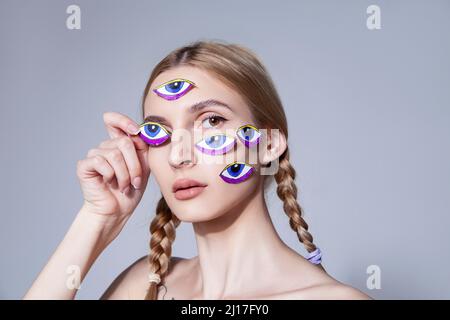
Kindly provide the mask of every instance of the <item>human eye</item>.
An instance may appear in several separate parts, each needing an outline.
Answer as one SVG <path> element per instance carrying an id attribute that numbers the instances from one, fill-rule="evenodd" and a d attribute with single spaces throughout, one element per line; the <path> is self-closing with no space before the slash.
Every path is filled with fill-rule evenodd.
<path id="1" fill-rule="evenodd" d="M 175 100 L 183 96 L 195 86 L 193 82 L 185 79 L 177 78 L 178 79 L 171 80 L 161 85 L 153 90 L 157 95 L 167 100 Z"/>
<path id="2" fill-rule="evenodd" d="M 217 134 L 207 137 L 199 142 L 195 145 L 197 149 L 206 154 L 213 155 L 218 155 L 223 154 L 227 152 L 232 149 L 235 144 L 236 139 L 225 134 Z"/>
<path id="3" fill-rule="evenodd" d="M 253 167 L 242 162 L 234 162 L 230 164 L 218 175 L 226 182 L 229 183 L 234 184 L 242 182 L 246 180 L 250 177 L 254 170 L 254 168 Z"/>
<path id="4" fill-rule="evenodd" d="M 203 128 L 205 129 L 217 127 L 220 123 L 223 123 L 227 121 L 225 118 L 215 114 L 212 114 L 208 116 L 208 117 L 201 121 L 202 127 Z"/>
<path id="5" fill-rule="evenodd" d="M 154 122 L 146 122 L 140 126 L 140 130 L 139 135 L 143 141 L 152 146 L 157 146 L 165 142 L 170 136 L 170 132 L 165 129 L 161 124 Z"/>
<path id="6" fill-rule="evenodd" d="M 251 125 L 247 124 L 248 125 L 241 126 L 236 132 L 239 139 L 244 143 L 246 147 L 251 147 L 259 143 L 259 141 L 261 134 L 257 128 Z"/>

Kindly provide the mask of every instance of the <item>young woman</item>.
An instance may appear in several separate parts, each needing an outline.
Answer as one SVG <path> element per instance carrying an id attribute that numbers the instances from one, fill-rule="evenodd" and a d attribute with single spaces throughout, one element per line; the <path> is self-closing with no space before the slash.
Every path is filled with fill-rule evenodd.
<path id="1" fill-rule="evenodd" d="M 111 139 L 103 142 L 96 148 L 89 151 L 85 159 L 78 161 L 77 171 L 85 202 L 62 242 L 26 294 L 25 299 L 74 299 L 78 287 L 67 285 L 67 267 L 76 266 L 81 282 L 97 257 L 118 235 L 142 198 L 151 171 L 163 195 L 157 205 L 156 214 L 150 225 L 150 254 L 139 259 L 120 274 L 103 295 L 101 299 L 369 299 L 367 295 L 332 278 L 321 266 L 321 251 L 314 243 L 297 200 L 296 173 L 289 160 L 287 120 L 279 97 L 268 73 L 254 53 L 238 45 L 200 41 L 173 51 L 155 67 L 145 88 L 142 103 L 144 121 L 140 126 L 123 114 L 108 112 L 103 115 Z M 274 229 L 265 200 L 265 192 L 272 181 L 278 185 L 276 189 L 291 227 L 310 254 L 306 259 L 285 244 Z M 176 228 L 181 222 L 192 222 L 199 256 L 189 259 L 171 257 Z"/>

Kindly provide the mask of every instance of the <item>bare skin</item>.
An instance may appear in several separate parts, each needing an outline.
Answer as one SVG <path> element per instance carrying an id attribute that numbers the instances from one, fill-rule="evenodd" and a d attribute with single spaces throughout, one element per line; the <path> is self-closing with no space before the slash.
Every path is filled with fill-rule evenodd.
<path id="1" fill-rule="evenodd" d="M 65 271 L 68 265 L 79 265 L 82 280 L 99 255 L 118 235 L 141 199 L 151 170 L 171 210 L 182 222 L 192 222 L 199 255 L 190 259 L 172 258 L 168 273 L 158 294 L 159 299 L 371 299 L 367 295 L 334 279 L 321 267 L 308 262 L 305 258 L 282 242 L 273 225 L 264 197 L 263 176 L 255 175 L 243 183 L 232 185 L 223 182 L 218 175 L 224 167 L 224 163 L 206 164 L 198 160 L 199 154 L 189 148 L 190 140 L 178 140 L 175 133 L 171 142 L 150 150 L 146 144 L 127 130 L 127 126 L 134 122 L 124 115 L 116 113 L 106 113 L 105 122 L 111 138 L 89 152 L 87 158 L 80 162 L 78 172 L 85 202 L 66 236 L 24 298 L 29 299 L 74 299 L 77 290 L 66 287 L 67 275 Z M 177 67 L 161 74 L 155 79 L 151 89 L 169 80 L 181 77 L 192 81 L 198 86 L 176 101 L 167 101 L 150 92 L 145 102 L 145 114 L 164 117 L 170 130 L 180 129 L 195 130 L 197 125 L 205 126 L 212 132 L 236 128 L 243 124 L 252 123 L 252 114 L 239 95 L 210 74 L 192 67 Z M 146 257 L 142 257 L 121 273 L 103 294 L 102 299 L 143 299 L 147 290 L 149 266 Z M 174 180 L 187 177 L 208 184 L 204 191 L 197 197 L 187 200 L 177 200 L 171 190 Z M 261 161 L 270 161 L 279 157 L 287 147 L 286 140 L 282 137 L 271 143 L 263 153 Z M 196 113 L 189 112 L 187 107 L 207 99 L 215 99 L 230 105 L 230 109 L 211 106 Z M 219 121 L 212 126 L 208 117 L 213 114 L 225 118 L 225 122 Z M 140 187 L 136 189 L 129 186 L 136 176 L 141 178 Z M 93 161 L 99 155 L 104 158 L 106 162 Z M 119 192 L 128 186 L 125 195 Z M 113 183 L 108 184 L 103 179 Z"/>
<path id="2" fill-rule="evenodd" d="M 223 164 L 206 166 L 198 162 L 194 153 L 183 154 L 180 150 L 189 147 L 182 144 L 175 146 L 161 147 L 149 154 L 149 163 L 168 203 L 174 213 L 183 221 L 192 222 L 199 255 L 191 259 L 183 259 L 177 258 L 172 261 L 174 265 L 166 279 L 166 285 L 159 293 L 158 299 L 278 299 L 322 299 L 327 297 L 331 299 L 368 299 L 367 295 L 334 279 L 325 272 L 323 268 L 312 264 L 281 241 L 271 221 L 264 197 L 262 179 L 251 184 L 242 183 L 241 186 L 231 186 L 204 176 L 216 177 L 218 172 L 223 168 Z M 224 117 L 228 122 L 215 125 L 217 129 L 235 128 L 244 123 L 252 123 L 252 118 L 249 110 L 239 95 L 205 72 L 189 67 L 181 67 L 164 72 L 154 81 L 156 85 L 185 74 L 198 85 L 198 89 L 187 94 L 176 103 L 163 101 L 158 97 L 152 95 L 148 97 L 145 105 L 146 113 L 165 117 L 170 126 L 188 130 L 193 121 L 204 121 L 208 112 Z M 174 179 L 181 173 L 215 187 L 203 193 L 198 199 L 185 202 L 175 200 L 168 190 Z M 146 260 L 142 258 L 127 272 L 126 279 L 130 278 L 128 295 L 141 300 L 147 288 L 146 279 L 148 268 Z M 226 103 L 233 108 L 232 112 L 216 106 L 206 110 L 206 114 L 192 116 L 186 111 L 187 107 L 198 101 L 213 98 Z M 262 158 L 270 161 L 279 156 L 286 149 L 286 140 L 272 141 L 271 147 Z M 120 298 L 120 281 L 111 286 L 102 298 Z M 223 198 L 225 193 L 230 203 L 238 203 L 234 206 L 227 205 Z M 194 161 L 191 165 L 180 165 L 186 159 Z M 208 210 L 202 210 L 204 203 L 208 203 Z"/>
<path id="3" fill-rule="evenodd" d="M 309 272 L 305 272 L 302 276 L 285 276 L 281 273 L 273 280 L 277 288 L 270 291 L 256 290 L 250 295 L 222 296 L 221 300 L 257 300 L 261 299 L 274 300 L 366 300 L 371 298 L 362 292 L 337 280 L 313 267 Z M 175 257 L 171 258 L 171 266 L 164 285 L 160 287 L 157 300 L 204 300 L 201 287 L 201 280 L 198 256 L 190 259 Z M 104 293 L 101 299 L 132 299 L 141 300 L 145 295 L 147 288 L 148 263 L 145 255 L 122 272 Z M 282 282 L 287 278 L 292 282 L 288 285 Z M 302 264 L 299 260 L 297 266 Z"/>

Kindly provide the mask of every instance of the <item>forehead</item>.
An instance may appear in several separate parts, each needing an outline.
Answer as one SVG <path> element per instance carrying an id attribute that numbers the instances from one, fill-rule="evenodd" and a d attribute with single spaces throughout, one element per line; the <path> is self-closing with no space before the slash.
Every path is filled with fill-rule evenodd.
<path id="1" fill-rule="evenodd" d="M 145 116 L 150 115 L 158 115 L 169 119 L 179 113 L 186 111 L 192 105 L 201 101 L 212 99 L 220 101 L 229 105 L 235 115 L 247 119 L 251 118 L 250 110 L 241 96 L 234 90 L 208 72 L 198 68 L 187 66 L 181 66 L 166 71 L 160 74 L 152 83 L 144 104 L 144 111 Z M 178 99 L 169 101 L 157 95 L 152 91 L 162 84 L 178 78 L 189 80 L 195 84 L 194 88 Z"/>

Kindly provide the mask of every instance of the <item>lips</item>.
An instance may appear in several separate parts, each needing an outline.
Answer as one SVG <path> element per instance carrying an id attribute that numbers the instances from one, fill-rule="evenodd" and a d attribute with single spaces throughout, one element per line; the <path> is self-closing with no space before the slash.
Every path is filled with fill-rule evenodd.
<path id="1" fill-rule="evenodd" d="M 207 185 L 198 181 L 190 179 L 177 179 L 173 185 L 172 190 L 175 195 L 175 197 L 179 200 L 185 200 L 193 198 L 200 194 L 205 188 Z"/>
<path id="2" fill-rule="evenodd" d="M 192 187 L 205 187 L 206 185 L 195 180 L 189 179 L 177 179 L 173 185 L 172 190 L 174 192 L 178 191 L 180 189 L 184 189 Z"/>

